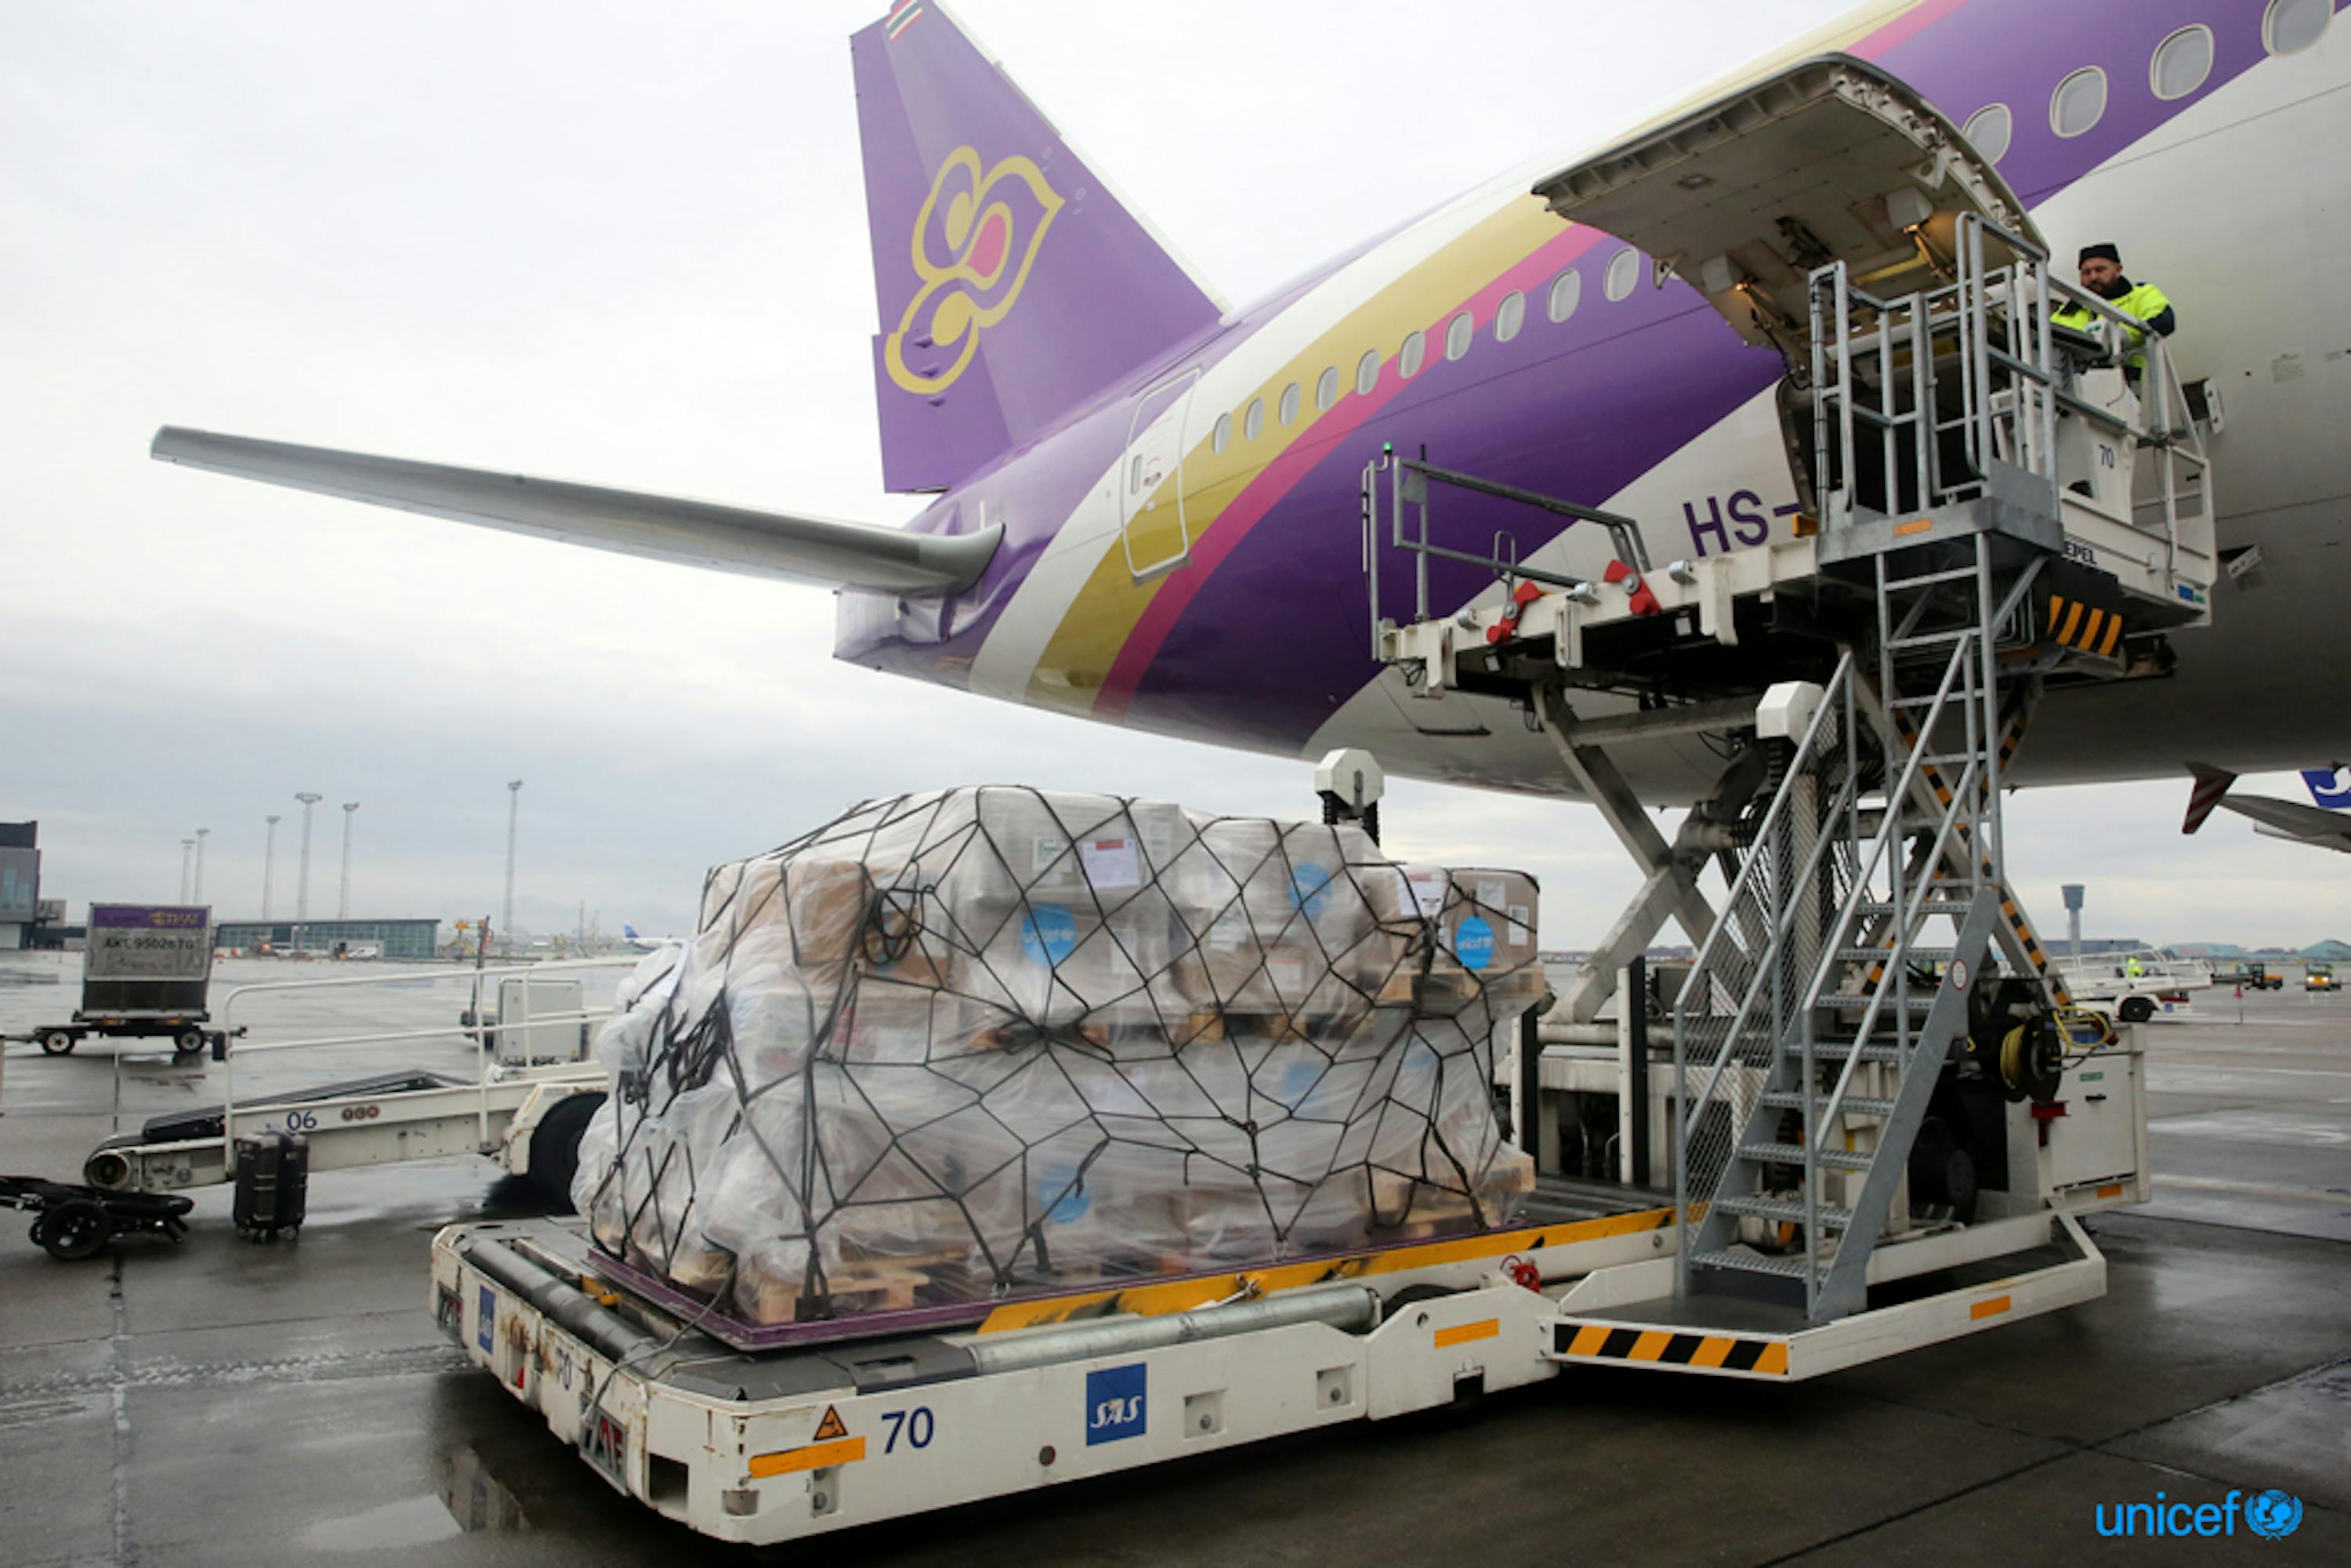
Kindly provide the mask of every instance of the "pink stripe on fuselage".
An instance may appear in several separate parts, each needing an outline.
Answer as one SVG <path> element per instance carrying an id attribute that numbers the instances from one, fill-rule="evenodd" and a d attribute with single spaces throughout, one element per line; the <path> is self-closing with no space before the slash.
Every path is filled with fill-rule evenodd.
<path id="1" fill-rule="evenodd" d="M 1968 0 L 1920 0 L 1911 9 L 1853 46 L 1848 52 L 1860 59 L 1875 62 L 1895 48 L 1946 16 L 1963 8 Z"/>
<path id="2" fill-rule="evenodd" d="M 1373 394 L 1348 396 L 1267 465 L 1217 517 L 1192 549 L 1189 568 L 1169 578 L 1146 607 L 1107 672 L 1093 706 L 1098 719 L 1120 722 L 1134 692 L 1178 619 L 1216 569 L 1277 502 L 1329 455 L 1332 442 L 1364 424 L 1403 390 L 1405 383 L 1393 353 L 1384 360 Z M 1600 231 L 1572 225 L 1466 301 L 1480 329 L 1489 324 L 1499 301 L 1512 291 L 1527 292 L 1530 315 L 1544 308 L 1536 292 L 1559 268 L 1606 238 Z M 1465 304 L 1450 304 L 1425 326 L 1432 335 Z"/>

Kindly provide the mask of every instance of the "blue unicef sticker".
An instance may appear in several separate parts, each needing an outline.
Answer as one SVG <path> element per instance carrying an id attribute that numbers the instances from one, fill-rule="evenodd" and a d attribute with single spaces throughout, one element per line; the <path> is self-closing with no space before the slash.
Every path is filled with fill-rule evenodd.
<path id="1" fill-rule="evenodd" d="M 1050 1166 L 1042 1170 L 1038 1177 L 1037 1200 L 1046 1220 L 1058 1224 L 1068 1224 L 1081 1218 L 1091 1207 L 1091 1194 L 1083 1183 L 1081 1173 L 1075 1166 Z"/>
<path id="2" fill-rule="evenodd" d="M 1076 919 L 1068 909 L 1057 905 L 1038 904 L 1024 918 L 1021 933 L 1022 950 L 1034 962 L 1056 967 L 1069 956 L 1076 945 Z"/>
<path id="3" fill-rule="evenodd" d="M 1291 873 L 1290 898 L 1294 907 L 1303 910 L 1310 919 L 1319 918 L 1329 905 L 1332 896 L 1333 873 L 1327 868 L 1314 862 L 1304 862 L 1294 867 Z"/>
<path id="4" fill-rule="evenodd" d="M 1481 971 L 1489 966 L 1494 957 L 1495 937 L 1491 925 L 1482 918 L 1473 915 L 1462 920 L 1455 931 L 1454 952 L 1462 966 L 1472 972 Z"/>
<path id="5" fill-rule="evenodd" d="M 480 1286 L 477 1319 L 477 1343 L 482 1351 L 495 1353 L 496 1295 L 488 1285 Z"/>
<path id="6" fill-rule="evenodd" d="M 1088 1372 L 1086 1386 L 1087 1444 L 1091 1446 L 1144 1435 L 1146 1425 L 1146 1365 L 1141 1363 Z"/>

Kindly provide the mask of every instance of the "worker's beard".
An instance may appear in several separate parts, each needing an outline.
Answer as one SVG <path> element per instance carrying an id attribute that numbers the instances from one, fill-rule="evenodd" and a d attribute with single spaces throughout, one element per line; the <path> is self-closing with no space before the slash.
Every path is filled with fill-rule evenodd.
<path id="1" fill-rule="evenodd" d="M 2095 291 L 2106 299 L 2118 299 L 2130 292 L 2133 287 L 2126 276 L 2118 273 L 2106 283 L 2093 286 Z"/>

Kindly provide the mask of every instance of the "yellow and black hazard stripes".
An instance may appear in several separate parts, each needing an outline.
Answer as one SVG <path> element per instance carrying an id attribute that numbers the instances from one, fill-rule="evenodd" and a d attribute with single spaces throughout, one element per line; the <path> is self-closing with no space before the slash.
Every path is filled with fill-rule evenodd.
<path id="1" fill-rule="evenodd" d="M 1608 1323 L 1561 1322 L 1554 1328 L 1554 1354 L 1562 1359 L 1641 1364 L 1667 1368 L 1763 1376 L 1785 1376 L 1788 1365 L 1788 1345 L 1783 1339 L 1716 1334 L 1667 1328 L 1645 1328 Z"/>
<path id="2" fill-rule="evenodd" d="M 2044 638 L 2080 652 L 2112 657 L 2119 645 L 2124 628 L 2120 612 L 2101 608 L 2053 592 L 2048 598 L 2043 624 Z"/>
<path id="3" fill-rule="evenodd" d="M 2050 960 L 2017 902 L 2005 887 L 2001 887 L 2001 911 L 2023 952 L 2058 1007 L 2073 1005 L 2069 990 Z M 2021 744 L 2034 707 L 2032 692 L 2020 690 L 2008 705 L 1998 738 L 1996 776 L 2003 776 Z M 1954 792 L 1933 763 L 1924 763 L 1919 775 L 1941 805 L 1949 806 Z M 1916 747 L 1918 743 L 1917 728 L 1906 713 L 1896 709 L 1892 717 L 1904 744 Z M 1957 853 L 1974 853 L 1969 823 L 1953 823 Z M 1873 966 L 1867 983 L 1873 988 L 1884 975 L 1884 965 Z M 1929 873 L 1938 883 L 1947 879 L 1948 867 L 1937 866 Z M 1986 860 L 1978 861 L 1982 873 L 1989 879 L 1996 869 Z"/>
<path id="4" fill-rule="evenodd" d="M 2024 915 L 2012 895 L 2003 886 L 2001 894 L 2001 912 L 2018 939 L 2028 960 L 2043 979 L 2058 1007 L 2071 1006 L 2071 997 L 2061 976 L 2054 970 Z"/>

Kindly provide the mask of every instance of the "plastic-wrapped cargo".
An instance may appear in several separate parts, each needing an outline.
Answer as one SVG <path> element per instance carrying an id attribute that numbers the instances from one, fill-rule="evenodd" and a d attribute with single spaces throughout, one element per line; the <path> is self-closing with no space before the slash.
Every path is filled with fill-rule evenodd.
<path id="1" fill-rule="evenodd" d="M 754 1325 L 959 1301 L 1351 1249 L 1505 1224 L 1531 1184 L 1531 1162 L 1499 1136 L 1491 1092 L 1496 1030 L 1541 998 L 1532 880 L 1515 873 L 1426 872 L 1395 864 L 1355 828 L 1198 815 L 1154 802 L 991 786 L 872 801 L 778 850 L 710 873 L 694 938 L 650 957 L 626 983 L 598 1045 L 614 1088 L 585 1137 L 575 1197 L 602 1249 Z"/>

